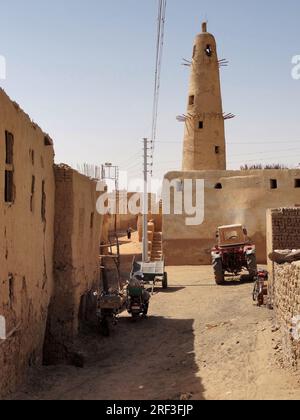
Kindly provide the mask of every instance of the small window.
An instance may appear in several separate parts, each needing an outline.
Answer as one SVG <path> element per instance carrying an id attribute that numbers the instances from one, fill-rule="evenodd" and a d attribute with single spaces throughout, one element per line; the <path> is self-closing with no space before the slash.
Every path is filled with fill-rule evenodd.
<path id="1" fill-rule="evenodd" d="M 11 308 L 12 308 L 14 301 L 14 291 L 15 285 L 14 276 L 11 274 L 9 274 L 9 279 L 8 277 L 9 283 L 9 299 Z"/>
<path id="2" fill-rule="evenodd" d="M 94 225 L 94 213 L 91 213 L 90 224 L 90 228 L 93 229 Z"/>
<path id="3" fill-rule="evenodd" d="M 47 136 L 45 136 L 44 139 L 44 145 L 47 146 L 52 146 L 53 144 L 52 140 Z"/>
<path id="4" fill-rule="evenodd" d="M 224 189 L 223 188 L 223 187 L 221 183 L 218 183 L 215 185 L 215 189 L 220 190 Z"/>
<path id="5" fill-rule="evenodd" d="M 215 146 L 215 154 L 220 154 L 220 147 L 219 146 Z"/>
<path id="6" fill-rule="evenodd" d="M 5 133 L 6 143 L 6 164 L 11 165 L 13 164 L 13 148 L 14 138 L 13 134 L 10 133 L 6 131 Z"/>
<path id="7" fill-rule="evenodd" d="M 300 179 L 295 179 L 295 188 L 300 188 Z"/>
<path id="8" fill-rule="evenodd" d="M 46 220 L 46 197 L 45 186 L 45 182 L 43 179 L 42 184 L 42 189 L 41 206 L 41 214 L 42 220 L 45 224 Z"/>
<path id="9" fill-rule="evenodd" d="M 200 128 L 198 129 L 203 129 L 204 127 L 204 122 L 202 121 L 200 121 L 198 127 Z"/>
<path id="10" fill-rule="evenodd" d="M 5 173 L 5 202 L 8 203 L 13 203 L 14 199 L 14 194 L 13 175 L 13 171 L 6 170 Z"/>
<path id="11" fill-rule="evenodd" d="M 193 95 L 192 94 L 189 98 L 189 106 L 193 106 L 195 102 L 195 96 Z"/>
<path id="12" fill-rule="evenodd" d="M 208 44 L 206 47 L 205 52 L 208 57 L 211 57 L 213 53 L 211 45 Z"/>
<path id="13" fill-rule="evenodd" d="M 33 212 L 34 208 L 34 201 L 35 185 L 35 176 L 32 176 L 31 189 L 30 207 L 31 212 Z"/>
<path id="14" fill-rule="evenodd" d="M 35 154 L 34 150 L 30 150 L 30 156 L 32 165 L 34 166 L 35 162 Z"/>
<path id="15" fill-rule="evenodd" d="M 276 179 L 271 179 L 270 182 L 270 187 L 273 191 L 274 190 L 278 188 L 278 183 Z"/>

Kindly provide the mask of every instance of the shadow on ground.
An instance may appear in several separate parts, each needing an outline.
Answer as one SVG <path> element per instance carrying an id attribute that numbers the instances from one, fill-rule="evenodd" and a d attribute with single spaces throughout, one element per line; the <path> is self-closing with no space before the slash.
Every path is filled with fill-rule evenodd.
<path id="1" fill-rule="evenodd" d="M 163 287 L 155 287 L 154 291 L 155 293 L 159 293 L 170 294 L 179 292 L 185 289 L 186 288 L 182 286 L 180 287 L 174 287 L 170 286 L 166 289 L 161 288 Z"/>
<path id="2" fill-rule="evenodd" d="M 230 277 L 228 276 L 226 280 L 222 286 L 240 286 L 246 284 L 250 284 L 250 283 L 254 284 L 254 282 L 253 277 L 252 277 L 248 275 L 241 275 L 240 277 L 232 276 Z M 228 280 L 229 277 L 231 280 Z"/>
<path id="3" fill-rule="evenodd" d="M 151 317 L 134 323 L 130 318 L 123 316 L 111 336 L 105 339 L 95 334 L 81 337 L 81 347 L 85 354 L 86 364 L 84 369 L 63 366 L 44 368 L 32 373 L 30 383 L 12 399 L 75 400 L 175 400 L 204 399 L 203 394 L 204 390 L 200 379 L 198 366 L 195 359 L 194 334 L 194 320 L 167 319 L 160 317 Z"/>

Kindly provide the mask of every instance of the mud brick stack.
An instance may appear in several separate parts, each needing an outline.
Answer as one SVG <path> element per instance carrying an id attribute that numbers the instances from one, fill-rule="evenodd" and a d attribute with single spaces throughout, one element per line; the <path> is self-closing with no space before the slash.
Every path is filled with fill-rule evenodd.
<path id="1" fill-rule="evenodd" d="M 293 208 L 289 209 L 285 209 L 273 210 L 271 212 L 273 233 L 272 237 L 273 245 L 273 250 L 300 249 L 300 208 Z"/>

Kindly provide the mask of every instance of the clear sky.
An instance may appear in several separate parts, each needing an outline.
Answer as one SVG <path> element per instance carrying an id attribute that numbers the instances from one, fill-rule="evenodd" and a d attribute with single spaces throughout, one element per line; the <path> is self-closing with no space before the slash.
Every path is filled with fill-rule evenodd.
<path id="1" fill-rule="evenodd" d="M 120 165 L 134 175 L 139 175 L 141 158 L 141 138 L 150 135 L 155 55 L 157 0 L 8 0 L 1 0 L 0 53 L 7 59 L 7 80 L 0 83 L 7 92 L 55 141 L 56 161 L 74 165 L 85 162 L 99 164 L 109 161 Z M 300 0 L 226 0 L 168 0 L 165 46 L 159 112 L 158 139 L 167 143 L 157 144 L 155 160 L 155 176 L 160 176 L 168 170 L 180 168 L 183 133 L 183 125 L 176 121 L 176 116 L 186 111 L 189 69 L 181 66 L 182 58 L 191 58 L 194 37 L 201 29 L 201 21 L 208 19 L 208 30 L 216 35 L 219 57 L 230 60 L 230 66 L 221 70 L 224 111 L 236 114 L 236 119 L 226 122 L 229 168 L 237 168 L 244 162 L 282 162 L 296 165 L 300 163 L 300 81 L 291 79 L 292 57 L 300 54 Z"/>

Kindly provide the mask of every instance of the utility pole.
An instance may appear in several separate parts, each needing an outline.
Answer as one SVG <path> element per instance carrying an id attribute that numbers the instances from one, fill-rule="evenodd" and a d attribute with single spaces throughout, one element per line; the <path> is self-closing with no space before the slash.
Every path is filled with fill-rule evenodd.
<path id="1" fill-rule="evenodd" d="M 110 163 L 107 163 L 103 165 L 101 170 L 102 174 L 101 178 L 103 179 L 101 180 L 110 180 L 114 181 L 115 193 L 115 200 L 116 198 L 115 205 L 115 214 L 114 223 L 115 231 L 115 235 L 117 235 L 117 216 L 119 212 L 119 168 L 118 166 L 114 166 Z"/>
<path id="2" fill-rule="evenodd" d="M 117 229 L 118 225 L 117 221 L 119 210 L 119 166 L 114 166 L 110 163 L 105 163 L 101 168 L 101 176 L 102 180 L 108 181 L 106 180 L 114 181 L 115 195 L 115 200 L 114 231 L 114 240 L 109 239 L 112 257 L 114 260 L 117 268 L 119 283 L 121 278 L 120 267 L 121 264 L 120 259 L 120 249 L 118 233 Z M 117 248 L 117 253 L 114 257 L 112 249 L 116 246 Z M 120 289 L 120 283 L 119 286 Z"/>
<path id="3" fill-rule="evenodd" d="M 143 143 L 144 141 L 144 187 L 143 210 L 143 262 L 145 263 L 149 262 L 148 245 L 148 213 L 149 209 L 148 196 L 148 139 L 144 137 Z"/>

